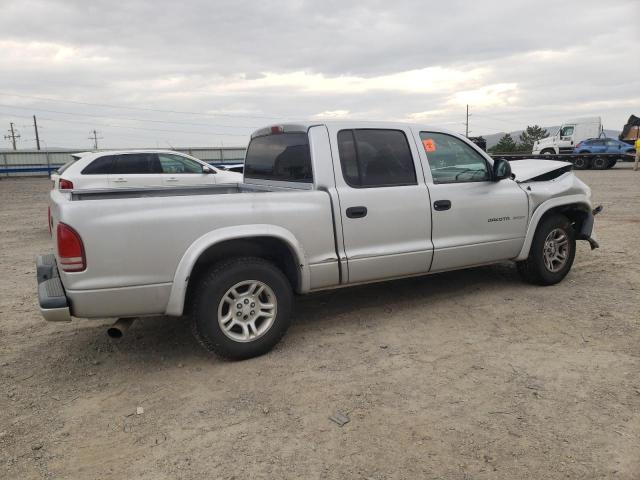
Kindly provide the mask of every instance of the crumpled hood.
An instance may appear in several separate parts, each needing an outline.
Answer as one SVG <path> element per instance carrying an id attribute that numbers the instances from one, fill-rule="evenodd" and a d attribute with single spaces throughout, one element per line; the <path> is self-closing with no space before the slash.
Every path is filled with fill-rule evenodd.
<path id="1" fill-rule="evenodd" d="M 527 159 L 510 161 L 511 172 L 515 175 L 515 180 L 520 183 L 525 182 L 541 175 L 557 170 L 566 168 L 571 165 L 569 162 L 549 160 Z"/>

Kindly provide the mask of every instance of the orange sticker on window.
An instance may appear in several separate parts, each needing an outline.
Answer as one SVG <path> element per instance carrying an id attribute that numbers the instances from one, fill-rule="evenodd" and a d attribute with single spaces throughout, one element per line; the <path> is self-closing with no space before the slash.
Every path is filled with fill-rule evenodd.
<path id="1" fill-rule="evenodd" d="M 427 153 L 436 151 L 436 145 L 434 140 L 429 138 L 427 139 L 423 139 L 422 141 L 424 148 Z"/>

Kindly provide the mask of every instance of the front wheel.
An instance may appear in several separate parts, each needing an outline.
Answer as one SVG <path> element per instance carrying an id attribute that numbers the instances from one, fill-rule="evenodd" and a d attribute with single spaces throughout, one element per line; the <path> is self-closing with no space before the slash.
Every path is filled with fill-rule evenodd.
<path id="1" fill-rule="evenodd" d="M 517 269 L 522 278 L 529 283 L 540 285 L 552 285 L 561 281 L 569 272 L 574 260 L 576 247 L 575 232 L 568 218 L 560 214 L 553 214 L 542 219 L 534 235 L 528 258 L 523 261 L 517 262 Z"/>
<path id="2" fill-rule="evenodd" d="M 228 260 L 215 265 L 203 276 L 195 292 L 192 313 L 192 328 L 194 335 L 204 347 L 222 357 L 233 359 L 245 359 L 261 355 L 269 351 L 278 343 L 289 327 L 293 295 L 291 285 L 282 271 L 269 261 L 253 257 L 242 257 Z"/>

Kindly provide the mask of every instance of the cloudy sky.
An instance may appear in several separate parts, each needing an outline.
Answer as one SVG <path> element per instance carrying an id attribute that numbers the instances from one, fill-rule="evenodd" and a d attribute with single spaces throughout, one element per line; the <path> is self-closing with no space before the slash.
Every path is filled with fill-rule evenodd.
<path id="1" fill-rule="evenodd" d="M 471 105 L 471 136 L 520 129 L 528 124 L 555 125 L 570 117 L 601 115 L 606 128 L 620 130 L 631 113 L 640 114 L 640 4 L 639 0 L 489 1 L 428 0 L 366 1 L 294 1 L 130 0 L 123 2 L 96 0 L 0 0 L 0 124 L 3 134 L 13 121 L 20 133 L 18 148 L 35 147 L 31 116 L 37 115 L 44 144 L 51 147 L 90 147 L 89 131 L 97 129 L 101 147 L 142 147 L 243 145 L 254 128 L 291 119 L 332 118 L 417 121 L 464 132 L 465 104 Z"/>

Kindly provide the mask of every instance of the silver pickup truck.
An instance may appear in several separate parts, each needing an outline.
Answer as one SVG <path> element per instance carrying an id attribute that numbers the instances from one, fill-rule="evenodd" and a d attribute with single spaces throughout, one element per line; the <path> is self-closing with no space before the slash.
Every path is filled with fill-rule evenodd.
<path id="1" fill-rule="evenodd" d="M 289 325 L 293 296 L 321 290 L 514 260 L 524 280 L 541 285 L 556 284 L 568 274 L 574 260 L 576 240 L 585 240 L 598 247 L 592 233 L 594 215 L 589 188 L 572 173 L 570 163 L 539 160 L 495 161 L 465 138 L 441 129 L 401 123 L 320 122 L 267 127 L 254 132 L 247 150 L 243 184 L 183 188 L 51 191 L 50 226 L 57 253 L 37 257 L 39 305 L 45 319 L 65 322 L 72 318 L 128 318 L 148 315 L 191 316 L 195 335 L 206 348 L 228 358 L 247 358 L 267 352 L 280 340 Z"/>

